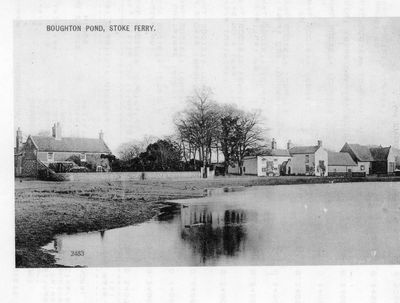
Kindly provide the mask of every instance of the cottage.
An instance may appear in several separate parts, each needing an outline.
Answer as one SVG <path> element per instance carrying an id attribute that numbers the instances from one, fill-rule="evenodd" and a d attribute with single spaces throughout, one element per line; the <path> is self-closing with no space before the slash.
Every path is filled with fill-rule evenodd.
<path id="1" fill-rule="evenodd" d="M 353 160 L 349 153 L 339 152 L 332 152 L 328 151 L 328 175 L 347 175 L 348 173 L 352 173 L 357 167 L 357 163 Z"/>
<path id="2" fill-rule="evenodd" d="M 245 175 L 268 176 L 278 176 L 285 172 L 283 170 L 285 164 L 291 157 L 287 149 L 277 149 L 277 144 L 275 139 L 273 139 L 271 145 L 271 149 L 267 149 L 263 151 L 257 155 L 244 157 L 243 162 L 243 171 Z M 231 166 L 227 169 L 229 173 L 233 173 L 240 174 L 238 166 Z"/>
<path id="3" fill-rule="evenodd" d="M 390 174 L 394 173 L 396 165 L 396 150 L 390 146 L 388 147 L 377 146 L 373 146 L 354 144 L 345 143 L 340 152 L 345 152 L 349 153 L 352 158 L 357 164 L 357 171 L 361 172 L 365 172 L 366 175 L 371 174 Z"/>
<path id="4" fill-rule="evenodd" d="M 288 174 L 300 175 L 323 176 L 328 176 L 328 155 L 326 150 L 322 146 L 322 141 L 318 139 L 318 144 L 313 146 L 296 146 L 289 149 L 290 154 L 292 158 L 287 162 L 287 168 Z"/>
<path id="5" fill-rule="evenodd" d="M 81 163 L 88 167 L 93 171 L 110 171 L 109 161 L 106 155 L 111 155 L 111 151 L 103 140 L 104 132 L 99 132 L 99 138 L 87 138 L 61 137 L 61 127 L 59 123 L 55 123 L 52 129 L 52 136 L 33 136 L 29 135 L 25 143 L 22 143 L 22 133 L 20 129 L 17 130 L 16 146 L 15 150 L 16 166 L 16 176 L 28 176 L 37 177 L 39 168 L 44 165 L 48 167 L 53 163 L 64 163 L 72 158 L 72 156 L 79 157 Z"/>

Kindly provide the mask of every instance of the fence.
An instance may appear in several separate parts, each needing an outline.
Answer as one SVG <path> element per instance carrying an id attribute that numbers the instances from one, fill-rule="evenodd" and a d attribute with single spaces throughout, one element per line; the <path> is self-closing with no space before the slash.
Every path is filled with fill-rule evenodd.
<path id="1" fill-rule="evenodd" d="M 77 181 L 125 181 L 146 180 L 169 179 L 177 180 L 196 179 L 201 179 L 200 171 L 184 171 L 182 172 L 104 172 L 82 173 L 72 173 L 58 174 L 66 176 L 66 180 Z"/>

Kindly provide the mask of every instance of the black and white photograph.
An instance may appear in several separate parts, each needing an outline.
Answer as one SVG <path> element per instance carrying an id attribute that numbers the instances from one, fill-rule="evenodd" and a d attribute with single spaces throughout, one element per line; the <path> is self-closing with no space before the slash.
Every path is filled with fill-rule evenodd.
<path id="1" fill-rule="evenodd" d="M 75 20 L 14 21 L 14 143 L 15 207 L 15 267 L 20 268 L 259 266 L 374 265 L 395 265 L 400 263 L 400 18 L 251 18 L 243 19 Z"/>

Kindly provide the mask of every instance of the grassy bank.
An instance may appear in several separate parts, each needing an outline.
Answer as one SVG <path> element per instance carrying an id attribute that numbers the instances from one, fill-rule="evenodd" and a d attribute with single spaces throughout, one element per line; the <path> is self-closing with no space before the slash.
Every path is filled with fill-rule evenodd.
<path id="1" fill-rule="evenodd" d="M 168 199 L 176 199 L 190 197 L 200 197 L 204 195 L 204 189 L 212 187 L 269 185 L 343 182 L 380 181 L 400 181 L 400 177 L 386 178 L 355 178 L 351 179 L 333 178 L 291 177 L 263 178 L 251 177 L 223 177 L 212 180 L 201 180 L 179 181 L 175 180 L 155 181 L 106 182 L 92 183 L 64 182 L 22 181 L 16 180 L 15 193 L 16 267 L 49 267 L 54 266 L 54 257 L 44 252 L 40 248 L 52 240 L 56 234 L 109 229 L 143 222 L 151 218 L 158 213 L 163 206 L 162 202 Z"/>

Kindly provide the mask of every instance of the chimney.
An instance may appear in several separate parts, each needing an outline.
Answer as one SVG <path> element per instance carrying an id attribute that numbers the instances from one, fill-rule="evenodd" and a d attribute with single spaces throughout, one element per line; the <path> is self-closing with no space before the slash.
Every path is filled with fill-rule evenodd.
<path id="1" fill-rule="evenodd" d="M 288 150 L 292 148 L 293 146 L 292 142 L 290 141 L 292 140 L 288 140 L 287 144 L 287 148 Z"/>
<path id="2" fill-rule="evenodd" d="M 61 140 L 61 126 L 59 122 L 57 122 L 57 124 L 56 122 L 52 128 L 52 136 L 57 140 Z"/>
<path id="3" fill-rule="evenodd" d="M 273 138 L 271 143 L 271 147 L 272 149 L 276 149 L 277 148 L 277 144 L 275 138 Z"/>
<path id="4" fill-rule="evenodd" d="M 17 153 L 21 150 L 22 146 L 22 132 L 19 126 L 16 132 L 16 151 Z"/>
<path id="5" fill-rule="evenodd" d="M 102 130 L 99 132 L 99 139 L 103 141 L 104 139 L 104 134 Z"/>
<path id="6" fill-rule="evenodd" d="M 322 145 L 322 140 L 318 140 L 318 147 L 321 147 Z"/>

